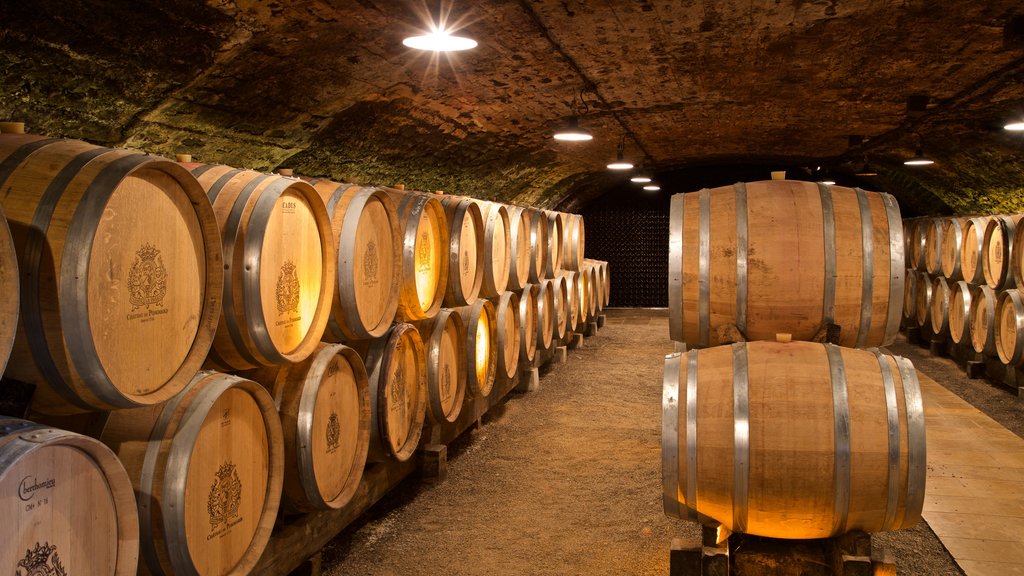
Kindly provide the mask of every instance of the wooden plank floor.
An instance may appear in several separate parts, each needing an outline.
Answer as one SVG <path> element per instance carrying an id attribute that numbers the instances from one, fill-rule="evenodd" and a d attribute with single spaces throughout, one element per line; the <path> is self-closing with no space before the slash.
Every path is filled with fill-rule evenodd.
<path id="1" fill-rule="evenodd" d="M 1009 431 L 919 371 L 926 415 L 928 475 L 923 517 L 968 576 L 1024 576 L 1024 440 Z"/>

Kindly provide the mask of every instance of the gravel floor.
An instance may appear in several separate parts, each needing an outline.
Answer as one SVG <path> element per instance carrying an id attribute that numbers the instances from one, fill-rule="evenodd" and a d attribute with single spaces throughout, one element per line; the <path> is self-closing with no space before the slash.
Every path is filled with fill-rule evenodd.
<path id="1" fill-rule="evenodd" d="M 674 347 L 667 337 L 667 313 L 662 310 L 608 310 L 608 324 L 581 349 L 570 351 L 568 362 L 542 374 L 540 390 L 524 395 L 513 394 L 478 430 L 465 434 L 449 450 L 449 478 L 436 485 L 407 480 L 324 549 L 324 572 L 330 576 L 361 575 L 640 574 L 667 575 L 671 538 L 698 535 L 698 526 L 664 516 L 661 505 L 660 438 L 662 370 L 663 358 Z M 968 381 L 950 360 L 929 358 L 927 351 L 901 340 L 891 350 L 908 357 L 939 382 L 952 381 L 951 389 L 989 414 L 1002 414 L 1020 435 L 1021 411 L 1015 396 L 984 381 Z M 924 523 L 912 529 L 874 536 L 876 546 L 889 551 L 901 574 L 963 574 L 930 529 Z"/>

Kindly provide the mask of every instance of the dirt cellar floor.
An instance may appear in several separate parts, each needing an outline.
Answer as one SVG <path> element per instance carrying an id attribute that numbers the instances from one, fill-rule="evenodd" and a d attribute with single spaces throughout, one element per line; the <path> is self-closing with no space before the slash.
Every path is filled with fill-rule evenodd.
<path id="1" fill-rule="evenodd" d="M 412 478 L 403 483 L 324 549 L 323 568 L 326 575 L 583 575 L 668 574 L 671 538 L 700 534 L 697 525 L 664 516 L 661 500 L 661 406 L 663 358 L 673 349 L 665 310 L 609 309 L 606 326 L 581 349 L 571 350 L 567 362 L 542 372 L 539 391 L 515 394 L 485 420 L 483 428 L 465 433 L 449 450 L 449 475 L 446 481 L 434 485 Z M 875 536 L 875 546 L 887 549 L 902 575 L 963 574 L 932 532 L 923 522 L 916 528 Z"/>

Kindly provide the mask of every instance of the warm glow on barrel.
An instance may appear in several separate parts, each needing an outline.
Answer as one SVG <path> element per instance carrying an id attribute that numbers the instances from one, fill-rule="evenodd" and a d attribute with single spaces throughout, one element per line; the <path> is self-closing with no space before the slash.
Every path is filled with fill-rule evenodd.
<path id="1" fill-rule="evenodd" d="M 416 292 L 421 309 L 428 310 L 434 301 L 438 280 L 434 262 L 437 250 L 435 243 L 435 236 L 429 231 L 434 222 L 432 217 L 425 212 L 417 230 L 414 253 L 415 277 Z"/>
<path id="2" fill-rule="evenodd" d="M 477 324 L 476 335 L 476 357 L 475 364 L 478 381 L 482 381 L 486 380 L 488 373 L 490 358 L 490 320 L 486 314 L 481 313 Z"/>

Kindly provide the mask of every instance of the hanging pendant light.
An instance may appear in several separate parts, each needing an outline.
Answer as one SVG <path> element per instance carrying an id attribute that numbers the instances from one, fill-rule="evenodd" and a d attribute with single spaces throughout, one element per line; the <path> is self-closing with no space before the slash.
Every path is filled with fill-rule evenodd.
<path id="1" fill-rule="evenodd" d="M 588 141 L 593 139 L 592 135 L 589 131 L 579 127 L 579 121 L 578 116 L 574 115 L 569 118 L 566 126 L 553 135 L 554 139 L 562 141 Z"/>
<path id="2" fill-rule="evenodd" d="M 1024 120 L 1007 123 L 1004 127 L 1005 130 L 1010 131 L 1024 131 Z"/>
<path id="3" fill-rule="evenodd" d="M 611 170 L 631 170 L 634 166 L 631 162 L 627 161 L 624 156 L 625 142 L 625 136 L 623 135 L 617 147 L 617 152 L 615 160 L 607 165 L 607 168 Z"/>
<path id="4" fill-rule="evenodd" d="M 904 161 L 904 164 L 910 166 L 922 166 L 934 164 L 933 160 L 923 155 L 922 147 L 918 146 L 915 151 L 915 155 L 911 158 Z"/>
<path id="5" fill-rule="evenodd" d="M 402 43 L 408 47 L 420 50 L 438 52 L 450 52 L 468 50 L 476 47 L 479 44 L 473 39 L 468 37 L 452 35 L 451 32 L 443 29 L 436 29 L 427 34 L 405 38 Z"/>
<path id="6" fill-rule="evenodd" d="M 643 189 L 647 191 L 658 191 L 660 190 L 660 186 L 656 184 L 651 184 L 643 186 Z"/>

